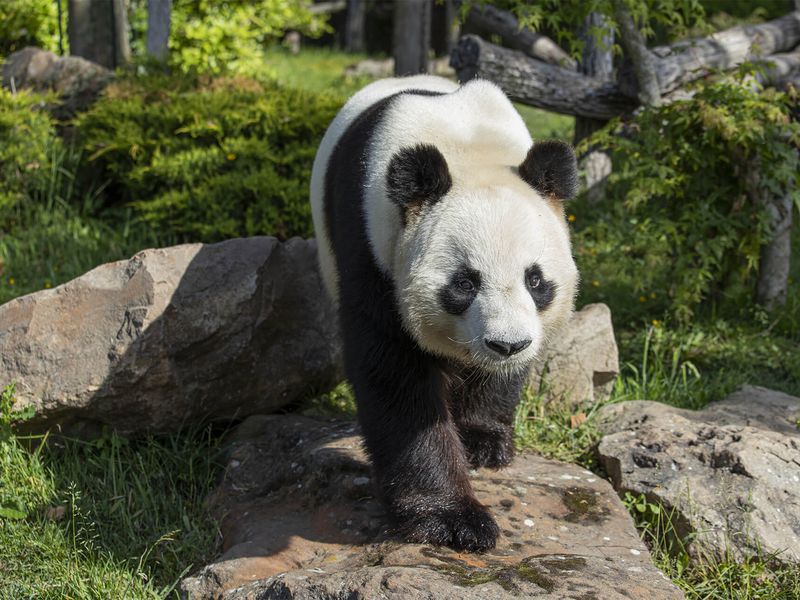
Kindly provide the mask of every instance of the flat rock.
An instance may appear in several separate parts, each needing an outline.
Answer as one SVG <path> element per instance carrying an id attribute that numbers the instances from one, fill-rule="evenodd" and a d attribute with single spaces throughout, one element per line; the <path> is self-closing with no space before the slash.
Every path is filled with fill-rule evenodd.
<path id="1" fill-rule="evenodd" d="M 0 306 L 0 383 L 15 382 L 20 408 L 32 404 L 37 415 L 29 425 L 35 429 L 60 425 L 77 432 L 86 424 L 108 425 L 123 433 L 176 430 L 189 423 L 208 418 L 228 420 L 250 414 L 269 412 L 330 387 L 341 379 L 341 353 L 335 312 L 326 299 L 316 268 L 316 242 L 295 238 L 283 243 L 272 237 L 255 237 L 209 245 L 193 244 L 140 252 L 131 259 L 103 265 L 64 285 L 18 298 Z"/>
<path id="2" fill-rule="evenodd" d="M 301 416 L 252 416 L 233 432 L 226 449 L 224 477 L 209 499 L 223 536 L 223 555 L 181 584 L 183 598 L 229 600 L 377 598 L 475 599 L 550 598 L 675 600 L 684 596 L 653 565 L 624 507 L 608 483 L 580 467 L 528 455 L 518 456 L 510 467 L 501 471 L 479 470 L 472 479 L 478 498 L 491 508 L 503 533 L 496 549 L 486 554 L 458 553 L 442 547 L 403 543 L 392 536 L 374 490 L 356 426 L 348 422 L 323 422 Z"/>
<path id="3" fill-rule="evenodd" d="M 688 549 L 693 556 L 724 557 L 731 554 L 740 557 L 775 554 L 778 561 L 800 563 L 800 398 L 758 387 L 746 386 L 724 400 L 712 404 L 700 411 L 682 410 L 654 402 L 636 401 L 603 407 L 598 415 L 604 435 L 598 449 L 600 459 L 617 490 L 643 494 L 675 512 L 675 521 L 682 536 L 692 534 L 693 540 Z"/>
<path id="4" fill-rule="evenodd" d="M 542 359 L 534 365 L 529 381 L 531 387 L 542 392 L 548 402 L 555 402 L 573 409 L 584 402 L 593 403 L 608 399 L 619 371 L 618 351 L 610 311 L 606 304 L 587 304 L 574 314 L 571 320 L 557 338 L 551 341 Z"/>

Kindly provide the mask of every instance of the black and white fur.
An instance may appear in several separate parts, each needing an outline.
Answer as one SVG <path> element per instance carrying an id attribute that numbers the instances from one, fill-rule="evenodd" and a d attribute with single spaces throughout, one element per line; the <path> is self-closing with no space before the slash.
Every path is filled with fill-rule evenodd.
<path id="1" fill-rule="evenodd" d="M 493 547 L 499 530 L 488 510 L 475 499 L 468 478 L 468 466 L 503 467 L 513 458 L 512 418 L 529 365 L 572 312 L 578 279 L 561 201 L 574 195 L 576 183 L 575 157 L 570 147 L 558 142 L 533 143 L 519 114 L 496 85 L 477 80 L 460 87 L 445 79 L 423 76 L 378 81 L 364 88 L 345 105 L 327 131 L 314 162 L 311 187 L 312 211 L 318 240 L 320 267 L 327 289 L 339 306 L 347 375 L 355 391 L 361 427 L 387 509 L 407 539 L 480 552 Z"/>

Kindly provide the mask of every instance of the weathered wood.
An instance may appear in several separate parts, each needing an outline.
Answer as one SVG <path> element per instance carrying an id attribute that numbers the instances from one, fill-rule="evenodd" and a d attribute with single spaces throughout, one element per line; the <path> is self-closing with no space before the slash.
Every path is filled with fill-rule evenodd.
<path id="1" fill-rule="evenodd" d="M 529 105 L 559 113 L 605 120 L 633 110 L 638 103 L 620 94 L 615 82 L 598 81 L 567 69 L 548 64 L 531 58 L 520 52 L 500 47 L 473 35 L 463 36 L 451 55 L 451 65 L 456 71 L 460 80 L 465 81 L 478 77 L 488 79 L 496 83 L 513 99 Z"/>
<path id="2" fill-rule="evenodd" d="M 68 20 L 67 24 L 70 54 L 79 56 L 108 68 L 113 69 L 126 63 L 130 58 L 130 49 L 128 41 L 128 33 L 127 14 L 123 0 L 68 0 Z"/>
<path id="3" fill-rule="evenodd" d="M 364 43 L 365 5 L 365 0 L 347 0 L 347 8 L 345 22 L 345 41 L 344 46 L 347 51 L 359 53 L 364 51 Z"/>
<path id="4" fill-rule="evenodd" d="M 347 9 L 347 0 L 330 0 L 307 5 L 307 8 L 311 14 L 328 14 L 337 12 Z"/>
<path id="5" fill-rule="evenodd" d="M 620 42 L 630 60 L 635 78 L 637 92 L 636 96 L 640 103 L 646 106 L 658 106 L 661 102 L 661 97 L 663 93 L 660 89 L 655 69 L 655 57 L 648 49 L 642 34 L 634 21 L 623 0 L 612 0 L 614 14 L 619 30 Z"/>
<path id="6" fill-rule="evenodd" d="M 613 76 L 613 59 L 612 50 L 614 35 L 610 20 L 600 12 L 591 12 L 585 19 L 579 31 L 579 37 L 585 42 L 578 68 L 580 73 L 603 81 L 610 81 Z M 576 144 L 604 126 L 607 121 L 582 117 L 575 117 L 574 143 Z"/>
<path id="7" fill-rule="evenodd" d="M 735 67 L 747 60 L 754 60 L 790 50 L 800 43 L 800 11 L 794 11 L 777 19 L 761 24 L 735 27 L 704 38 L 683 41 L 667 46 L 656 47 L 650 50 L 654 56 L 653 68 L 658 81 L 659 92 L 663 95 L 689 82 L 702 77 L 713 70 L 723 70 Z M 619 82 L 621 93 L 633 98 L 638 97 L 639 87 L 631 63 L 620 68 Z"/>
<path id="8" fill-rule="evenodd" d="M 465 25 L 470 31 L 484 37 L 495 35 L 499 36 L 505 46 L 522 52 L 541 61 L 573 70 L 577 68 L 576 61 L 552 40 L 546 36 L 525 28 L 521 28 L 517 19 L 509 12 L 501 10 L 490 5 L 472 7 L 467 17 Z"/>
<path id="9" fill-rule="evenodd" d="M 394 28 L 393 53 L 395 61 L 395 75 L 400 76 L 423 73 L 427 71 L 428 61 L 428 50 L 430 46 L 430 36 L 432 0 L 404 0 L 395 4 L 394 11 Z"/>
<path id="10" fill-rule="evenodd" d="M 147 27 L 146 46 L 148 54 L 161 62 L 166 62 L 168 55 L 168 44 L 171 18 L 172 0 L 148 0 L 147 7 Z"/>
<path id="11" fill-rule="evenodd" d="M 763 86 L 778 86 L 782 83 L 800 76 L 800 47 L 791 52 L 770 55 L 758 64 L 763 68 L 761 72 L 757 73 L 756 78 Z"/>

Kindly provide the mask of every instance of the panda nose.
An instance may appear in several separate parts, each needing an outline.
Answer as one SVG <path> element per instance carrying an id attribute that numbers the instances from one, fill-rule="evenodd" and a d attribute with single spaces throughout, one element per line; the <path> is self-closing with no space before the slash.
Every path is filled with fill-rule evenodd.
<path id="1" fill-rule="evenodd" d="M 525 349 L 530 345 L 532 340 L 529 339 L 511 343 L 497 340 L 490 340 L 486 339 L 485 342 L 486 346 L 503 356 L 509 357 Z"/>

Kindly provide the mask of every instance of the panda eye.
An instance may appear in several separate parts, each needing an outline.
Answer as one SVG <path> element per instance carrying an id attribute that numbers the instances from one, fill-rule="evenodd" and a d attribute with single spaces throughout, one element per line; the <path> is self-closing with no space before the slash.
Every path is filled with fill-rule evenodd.
<path id="1" fill-rule="evenodd" d="M 535 272 L 527 274 L 527 284 L 531 289 L 535 289 L 539 287 L 541 283 L 541 278 L 539 274 Z"/>
<path id="2" fill-rule="evenodd" d="M 472 292 L 475 288 L 474 284 L 468 279 L 462 279 L 457 282 L 457 285 L 461 291 L 468 292 Z"/>

